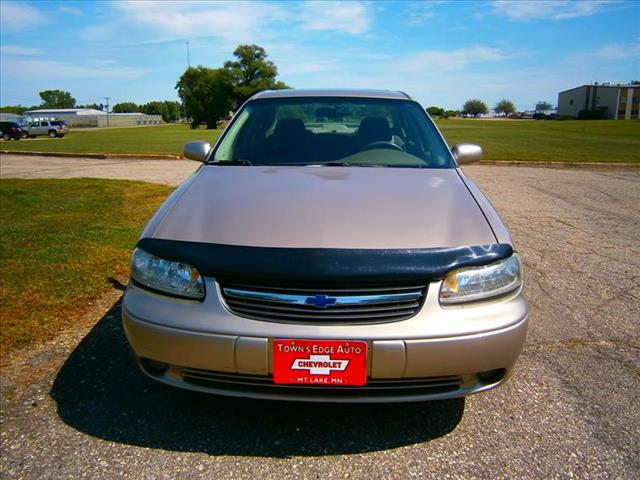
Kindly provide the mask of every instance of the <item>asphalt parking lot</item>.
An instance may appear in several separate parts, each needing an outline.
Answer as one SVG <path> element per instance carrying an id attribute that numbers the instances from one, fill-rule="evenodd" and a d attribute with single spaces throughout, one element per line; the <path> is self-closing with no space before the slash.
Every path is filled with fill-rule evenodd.
<path id="1" fill-rule="evenodd" d="M 228 399 L 175 390 L 152 383 L 136 371 L 120 325 L 117 284 L 106 313 L 96 324 L 21 359 L 21 369 L 43 372 L 24 384 L 4 371 L 0 443 L 2 478 L 278 478 L 640 478 L 640 173 L 636 170 L 591 170 L 487 166 L 472 166 L 464 169 L 489 197 L 507 224 L 525 264 L 526 292 L 531 306 L 531 324 L 525 348 L 512 380 L 500 389 L 465 399 L 402 405 L 313 405 Z M 104 176 L 176 184 L 199 165 L 188 161 L 132 161 L 56 159 L 2 155 L 0 169 L 1 176 Z"/>

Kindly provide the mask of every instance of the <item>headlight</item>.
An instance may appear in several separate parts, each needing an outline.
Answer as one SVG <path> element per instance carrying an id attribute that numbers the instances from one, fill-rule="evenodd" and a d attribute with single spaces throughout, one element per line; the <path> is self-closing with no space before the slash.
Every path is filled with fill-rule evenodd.
<path id="1" fill-rule="evenodd" d="M 445 278 L 440 289 L 440 303 L 445 304 L 454 304 L 490 298 L 505 294 L 515 290 L 522 285 L 522 273 L 520 259 L 518 255 L 514 253 L 511 257 L 482 267 L 475 267 L 463 268 L 450 272 Z"/>
<path id="2" fill-rule="evenodd" d="M 196 268 L 186 263 L 162 259 L 136 247 L 132 255 L 131 262 L 131 277 L 138 283 L 151 289 L 173 295 L 195 299 L 203 299 L 205 295 L 204 284 L 203 280 Z"/>

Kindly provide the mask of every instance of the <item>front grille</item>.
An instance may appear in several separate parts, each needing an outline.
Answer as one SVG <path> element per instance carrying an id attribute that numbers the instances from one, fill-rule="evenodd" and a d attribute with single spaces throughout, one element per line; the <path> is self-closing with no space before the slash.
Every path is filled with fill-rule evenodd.
<path id="1" fill-rule="evenodd" d="M 229 310 L 237 315 L 253 319 L 283 322 L 350 323 L 371 323 L 401 320 L 414 316 L 420 309 L 426 293 L 426 286 L 381 287 L 377 288 L 290 288 L 268 287 L 249 285 L 229 285 L 223 284 L 221 288 L 223 299 Z"/>
<path id="2" fill-rule="evenodd" d="M 320 385 L 288 385 L 274 384 L 271 377 L 224 373 L 192 368 L 182 368 L 182 377 L 185 382 L 197 386 L 227 390 L 237 390 L 261 392 L 286 393 L 296 392 L 300 395 L 312 395 L 319 392 L 329 395 L 336 395 L 344 397 L 361 395 L 374 396 L 395 396 L 425 394 L 434 394 L 455 391 L 461 387 L 461 379 L 457 376 L 440 376 L 436 377 L 383 380 L 368 379 L 367 384 L 363 386 L 336 386 L 328 387 Z"/>

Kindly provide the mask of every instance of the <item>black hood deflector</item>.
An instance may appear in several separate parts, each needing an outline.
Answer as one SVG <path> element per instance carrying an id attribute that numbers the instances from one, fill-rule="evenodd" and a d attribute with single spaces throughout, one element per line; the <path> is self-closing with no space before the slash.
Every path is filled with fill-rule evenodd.
<path id="1" fill-rule="evenodd" d="M 143 238 L 138 241 L 137 247 L 161 258 L 185 262 L 195 266 L 202 275 L 223 278 L 244 279 L 259 282 L 298 283 L 319 285 L 326 284 L 386 284 L 427 281 L 440 279 L 455 268 L 485 265 L 511 256 L 513 252 L 512 246 L 508 244 L 497 244 L 448 248 L 402 249 L 354 249 L 258 247 L 203 243 L 151 238 Z"/>

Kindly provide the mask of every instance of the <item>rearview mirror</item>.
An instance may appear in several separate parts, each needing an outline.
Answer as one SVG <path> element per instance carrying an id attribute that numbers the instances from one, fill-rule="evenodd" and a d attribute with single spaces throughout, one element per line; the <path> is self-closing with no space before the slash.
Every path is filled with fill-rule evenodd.
<path id="1" fill-rule="evenodd" d="M 473 163 L 478 162 L 482 159 L 483 151 L 481 147 L 477 145 L 473 144 L 457 144 L 451 149 L 452 153 L 456 160 L 459 165 Z"/>
<path id="2" fill-rule="evenodd" d="M 193 160 L 202 162 L 206 161 L 207 158 L 211 149 L 210 143 L 202 141 L 193 141 L 185 144 L 183 150 L 184 157 Z"/>

